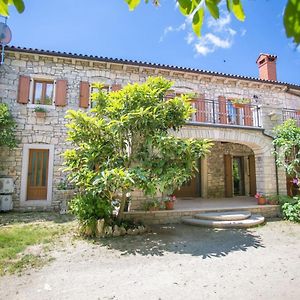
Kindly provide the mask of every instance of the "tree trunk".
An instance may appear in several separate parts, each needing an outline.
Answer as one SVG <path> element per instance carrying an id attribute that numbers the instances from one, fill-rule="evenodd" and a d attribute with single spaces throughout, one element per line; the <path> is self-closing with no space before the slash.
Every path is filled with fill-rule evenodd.
<path id="1" fill-rule="evenodd" d="M 121 200 L 120 207 L 117 218 L 118 220 L 122 220 L 124 212 L 125 205 L 126 201 L 126 193 L 124 192 L 122 192 L 122 196 Z"/>

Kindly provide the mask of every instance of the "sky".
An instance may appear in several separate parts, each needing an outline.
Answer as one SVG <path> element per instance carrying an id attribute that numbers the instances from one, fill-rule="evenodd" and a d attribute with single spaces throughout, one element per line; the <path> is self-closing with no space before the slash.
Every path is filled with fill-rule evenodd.
<path id="1" fill-rule="evenodd" d="M 216 22 L 207 12 L 202 33 L 202 38 L 197 38 L 192 32 L 190 20 L 181 15 L 176 6 L 176 0 L 161 0 L 161 5 L 157 8 L 152 5 L 150 0 L 148 5 L 143 3 L 134 11 L 130 12 L 124 0 L 88 0 L 84 1 L 74 0 L 24 0 L 26 6 L 24 13 L 18 14 L 14 7 L 10 7 L 10 16 L 7 22 L 11 29 L 13 37 L 10 45 L 42 49 L 126 59 L 194 68 L 231 74 L 258 77 L 258 71 L 255 61 L 260 53 L 270 53 L 278 56 L 277 65 L 277 79 L 281 81 L 300 85 L 300 46 L 296 48 L 291 39 L 286 38 L 283 26 L 283 11 L 287 0 L 243 0 L 246 18 L 244 22 L 237 21 L 234 16 L 227 14 L 225 4 L 221 8 L 221 17 Z"/>

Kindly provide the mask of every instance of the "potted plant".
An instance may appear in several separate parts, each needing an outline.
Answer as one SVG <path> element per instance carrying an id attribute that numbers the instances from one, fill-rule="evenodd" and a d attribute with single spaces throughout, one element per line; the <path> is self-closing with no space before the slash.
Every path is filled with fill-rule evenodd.
<path id="1" fill-rule="evenodd" d="M 233 107 L 238 108 L 243 108 L 245 105 L 250 103 L 250 99 L 246 98 L 232 98 L 234 99 L 229 99 L 233 105 Z"/>
<path id="2" fill-rule="evenodd" d="M 44 118 L 46 115 L 47 110 L 45 108 L 38 106 L 34 108 L 34 112 L 35 112 L 37 117 L 42 118 Z"/>
<path id="3" fill-rule="evenodd" d="M 262 193 L 256 193 L 255 197 L 257 200 L 257 204 L 260 205 L 265 205 L 267 203 L 266 196 Z"/>
<path id="4" fill-rule="evenodd" d="M 165 207 L 166 210 L 172 210 L 174 209 L 174 205 L 176 200 L 176 196 L 173 194 L 169 195 L 168 196 L 168 197 L 164 199 Z"/>

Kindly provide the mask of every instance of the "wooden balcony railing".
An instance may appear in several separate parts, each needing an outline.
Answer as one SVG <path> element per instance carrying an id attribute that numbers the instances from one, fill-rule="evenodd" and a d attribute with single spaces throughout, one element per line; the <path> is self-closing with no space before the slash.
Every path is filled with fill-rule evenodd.
<path id="1" fill-rule="evenodd" d="M 217 124 L 232 125 L 240 126 L 261 127 L 260 116 L 260 111 L 258 106 L 254 105 L 245 105 L 240 108 L 235 108 L 231 102 L 227 100 L 223 97 L 219 97 L 218 101 L 212 100 L 200 99 L 196 99 L 190 102 L 196 111 L 193 115 L 190 121 L 194 122 L 205 123 Z"/>
<path id="2" fill-rule="evenodd" d="M 300 112 L 299 110 L 291 109 L 286 109 L 288 108 L 282 110 L 282 112 L 283 122 L 289 119 L 293 119 L 296 120 L 298 126 L 300 126 Z"/>

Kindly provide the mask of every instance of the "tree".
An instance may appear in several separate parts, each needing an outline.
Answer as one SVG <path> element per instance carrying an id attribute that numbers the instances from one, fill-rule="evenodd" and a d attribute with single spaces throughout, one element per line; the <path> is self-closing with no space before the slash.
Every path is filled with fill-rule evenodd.
<path id="1" fill-rule="evenodd" d="M 15 137 L 14 130 L 16 126 L 16 124 L 9 110 L 7 105 L 3 103 L 0 103 L 0 147 L 2 146 L 6 146 L 10 148 L 14 148 L 16 146 L 17 142 Z"/>
<path id="2" fill-rule="evenodd" d="M 119 213 L 119 218 L 122 218 L 127 193 L 135 189 L 142 190 L 147 197 L 156 198 L 158 192 L 165 194 L 171 193 L 189 179 L 197 168 L 197 160 L 208 152 L 211 144 L 208 140 L 184 139 L 175 137 L 172 133 L 180 129 L 190 117 L 193 110 L 186 95 L 170 99 L 165 97 L 172 84 L 164 78 L 149 78 L 144 84 L 130 84 L 118 91 L 107 93 L 101 89 L 101 84 L 96 87 L 100 90 L 92 95 L 95 106 L 91 112 L 69 111 L 66 117 L 71 120 L 68 126 L 68 140 L 72 143 L 73 149 L 65 151 L 66 170 L 70 173 L 69 178 L 79 188 L 79 195 L 72 204 L 73 210 L 82 223 L 96 224 L 97 219 L 110 218 L 111 204 L 114 199 L 121 198 Z"/>
<path id="3" fill-rule="evenodd" d="M 192 29 L 199 38 L 201 35 L 201 30 L 204 20 L 205 12 L 208 12 L 213 18 L 218 19 L 219 17 L 219 7 L 223 1 L 219 0 L 177 0 L 178 8 L 182 15 L 187 16 L 192 16 Z M 293 38 L 294 43 L 298 45 L 300 42 L 300 0 L 288 0 L 284 11 L 283 22 L 286 34 L 288 38 Z M 242 0 L 226 0 L 227 10 L 231 13 L 240 21 L 244 21 L 246 16 L 245 15 L 242 4 Z M 24 11 L 24 5 L 23 0 L 0 0 L 0 15 L 8 16 L 8 6 L 11 4 L 15 6 L 20 14 Z M 128 5 L 130 10 L 133 10 L 140 4 L 141 0 L 124 0 Z M 159 0 L 153 0 L 153 5 L 158 6 L 160 2 Z M 149 0 L 145 0 L 145 4 L 149 2 Z"/>
<path id="4" fill-rule="evenodd" d="M 273 144 L 276 148 L 275 154 L 276 158 L 276 162 L 278 166 L 283 166 L 289 176 L 290 175 L 295 181 L 294 183 L 298 183 L 300 176 L 300 128 L 297 124 L 295 120 L 290 119 L 275 128 L 275 133 L 276 135 Z"/>

